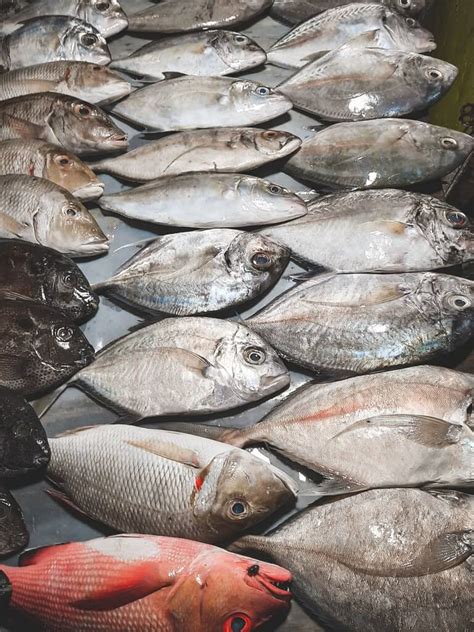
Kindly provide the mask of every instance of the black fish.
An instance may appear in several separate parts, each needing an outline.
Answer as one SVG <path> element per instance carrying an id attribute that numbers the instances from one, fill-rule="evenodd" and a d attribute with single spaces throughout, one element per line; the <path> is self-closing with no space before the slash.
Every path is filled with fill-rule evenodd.
<path id="1" fill-rule="evenodd" d="M 27 546 L 29 539 L 29 534 L 25 524 L 21 509 L 9 491 L 0 487 L 0 557 L 5 557 L 20 551 Z"/>

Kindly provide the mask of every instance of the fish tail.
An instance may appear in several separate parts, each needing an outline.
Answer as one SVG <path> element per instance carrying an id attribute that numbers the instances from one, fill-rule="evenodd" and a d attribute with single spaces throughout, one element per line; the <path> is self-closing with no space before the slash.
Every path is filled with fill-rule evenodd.
<path id="1" fill-rule="evenodd" d="M 3 567 L 5 571 L 0 569 L 0 623 L 1 623 L 8 608 L 11 599 L 12 591 L 12 585 L 6 573 L 7 567 Z"/>
<path id="2" fill-rule="evenodd" d="M 198 424 L 191 422 L 159 422 L 153 426 L 159 429 L 182 433 L 209 439 L 225 443 L 229 443 L 237 447 L 241 447 L 240 440 L 241 431 L 237 428 Z M 242 440 L 242 445 L 244 444 Z"/>
<path id="3" fill-rule="evenodd" d="M 53 405 L 63 392 L 72 384 L 74 380 L 72 379 L 59 387 L 52 392 L 44 396 L 32 403 L 33 408 L 40 419 L 44 416 Z"/>

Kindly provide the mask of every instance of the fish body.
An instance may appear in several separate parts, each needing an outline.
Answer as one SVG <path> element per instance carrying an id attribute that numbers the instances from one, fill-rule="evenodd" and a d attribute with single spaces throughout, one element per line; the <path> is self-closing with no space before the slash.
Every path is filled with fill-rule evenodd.
<path id="1" fill-rule="evenodd" d="M 60 146 L 80 156 L 126 149 L 128 145 L 127 134 L 117 127 L 109 116 L 102 110 L 96 106 L 67 95 L 48 93 L 39 93 L 15 98 L 0 102 L 0 140 L 21 139 L 40 139 Z"/>
<path id="2" fill-rule="evenodd" d="M 224 77 L 204 77 L 184 76 L 149 85 L 134 92 L 124 100 L 113 107 L 112 112 L 118 116 L 134 124 L 148 128 L 164 131 L 176 131 L 200 128 L 211 128 L 217 126 L 240 126 L 253 125 L 273 119 L 289 111 L 292 107 L 292 103 L 286 96 L 256 82 L 246 79 L 239 79 Z"/>
<path id="3" fill-rule="evenodd" d="M 402 187 L 442 177 L 463 163 L 474 147 L 474 140 L 466 134 L 415 120 L 401 120 L 388 118 L 337 124 L 327 128 L 305 141 L 298 152 L 285 166 L 285 170 L 295 176 L 318 184 L 326 188 L 336 188 L 357 189 Z"/>
<path id="4" fill-rule="evenodd" d="M 336 49 L 364 33 L 373 32 L 376 47 L 420 53 L 430 52 L 436 48 L 432 34 L 421 26 L 412 18 L 406 18 L 382 5 L 367 3 L 353 3 L 328 10 L 300 24 L 277 41 L 267 53 L 268 61 L 277 65 L 290 68 L 300 68 L 324 53 Z"/>
<path id="5" fill-rule="evenodd" d="M 470 221 L 466 215 L 455 208 L 431 196 L 398 190 L 383 189 L 332 194 L 317 198 L 308 205 L 308 214 L 291 222 L 264 229 L 262 233 L 289 247 L 294 258 L 311 266 L 341 272 L 404 272 L 430 270 L 457 265 L 474 258 L 474 234 Z"/>
<path id="6" fill-rule="evenodd" d="M 102 197 L 100 204 L 103 209 L 118 213 L 126 217 L 159 224 L 197 228 L 233 227 L 270 224 L 306 214 L 306 204 L 295 194 L 285 188 L 252 175 L 211 173 L 187 173 L 174 176 L 164 176 L 154 181 L 132 189 Z"/>
<path id="7" fill-rule="evenodd" d="M 187 632 L 191 621 L 193 632 L 218 632 L 242 629 L 242 622 L 251 631 L 276 614 L 283 614 L 289 607 L 291 596 L 288 590 L 291 573 L 274 565 L 230 553 L 214 546 L 180 539 L 140 535 L 121 535 L 83 542 L 47 547 L 26 553 L 20 560 L 20 568 L 3 566 L 2 570 L 11 582 L 12 592 L 11 607 L 31 616 L 53 632 L 84 632 L 91 629 L 100 632 Z"/>
<path id="8" fill-rule="evenodd" d="M 29 534 L 24 519 L 22 511 L 20 507 L 12 495 L 7 489 L 0 486 L 0 510 L 2 518 L 0 526 L 0 557 L 6 557 L 17 553 L 26 547 L 29 541 Z"/>
<path id="9" fill-rule="evenodd" d="M 0 176 L 0 238 L 19 239 L 55 249 L 62 253 L 80 257 L 102 254 L 108 250 L 108 240 L 94 218 L 81 202 L 64 189 L 47 180 L 33 176 L 17 175 Z"/>
<path id="10" fill-rule="evenodd" d="M 398 274 L 325 274 L 300 284 L 276 299 L 245 323 L 276 348 L 282 356 L 301 366 L 331 374 L 349 374 L 364 373 L 385 368 L 424 362 L 436 355 L 450 352 L 466 343 L 474 332 L 474 282 L 448 275 L 426 272 Z"/>
<path id="11" fill-rule="evenodd" d="M 226 75 L 244 71 L 264 64 L 266 60 L 266 53 L 258 44 L 243 34 L 230 31 L 212 30 L 175 36 L 152 42 L 140 48 L 130 56 L 112 62 L 111 67 L 135 75 L 144 75 L 159 80 L 166 78 L 167 73 L 179 73 L 198 76 L 209 76 Z"/>
<path id="12" fill-rule="evenodd" d="M 317 620 L 332 629 L 365 630 L 369 632 L 416 630 L 422 632 L 468 630 L 472 613 L 472 555 L 472 527 L 474 515 L 472 497 L 456 492 L 447 491 L 434 494 L 414 489 L 386 489 L 368 491 L 309 508 L 266 538 L 262 536 L 248 536 L 235 543 L 233 550 L 250 552 L 288 567 L 294 576 L 293 589 L 296 597 L 315 613 Z"/>
<path id="13" fill-rule="evenodd" d="M 139 182 L 149 181 L 165 175 L 177 175 L 181 173 L 210 171 L 223 172 L 245 172 L 291 154 L 301 146 L 301 139 L 287 132 L 274 130 L 263 130 L 255 128 L 215 128 L 203 130 L 194 130 L 177 133 L 146 144 L 114 158 L 107 158 L 92 165 L 96 171 L 104 171 L 128 180 Z"/>

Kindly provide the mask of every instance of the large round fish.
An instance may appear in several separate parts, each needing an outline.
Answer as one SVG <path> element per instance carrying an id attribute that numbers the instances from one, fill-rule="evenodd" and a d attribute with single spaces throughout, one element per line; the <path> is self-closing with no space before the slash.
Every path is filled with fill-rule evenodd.
<path id="1" fill-rule="evenodd" d="M 400 632 L 408 630 L 449 632 L 469 629 L 472 616 L 472 528 L 474 516 L 472 496 L 450 491 L 435 493 L 412 489 L 388 489 L 368 491 L 311 507 L 267 536 L 245 536 L 233 546 L 233 550 L 250 552 L 287 566 L 294 575 L 293 589 L 297 599 L 310 608 L 325 628 L 377 632 L 388 630 Z"/>
<path id="2" fill-rule="evenodd" d="M 91 165 L 97 171 L 110 173 L 125 179 L 138 182 L 146 182 L 165 175 L 176 175 L 186 172 L 214 171 L 219 172 L 245 172 L 287 156 L 297 150 L 301 145 L 301 139 L 288 132 L 277 130 L 263 130 L 255 128 L 216 128 L 203 130 L 193 130 L 174 134 L 146 144 L 118 157 L 108 158 Z"/>
<path id="3" fill-rule="evenodd" d="M 64 314 L 64 316 L 76 322 L 83 322 L 95 314 L 99 305 L 99 300 L 82 271 L 69 257 L 49 248 L 22 241 L 12 240 L 2 240 L 0 244 L 0 298 L 28 300 L 43 304 Z"/>
<path id="4" fill-rule="evenodd" d="M 318 184 L 325 188 L 368 189 L 373 188 L 402 187 L 442 177 L 461 165 L 474 148 L 474 139 L 468 135 L 449 129 L 414 120 L 388 119 L 333 124 L 305 141 L 297 154 L 290 159 L 284 169 L 296 177 Z"/>
<path id="5" fill-rule="evenodd" d="M 0 51 L 0 69 L 9 70 L 46 62 L 65 60 L 83 61 L 105 65 L 109 63 L 111 59 L 106 41 L 94 27 L 89 24 L 78 19 L 60 16 L 40 17 L 30 21 L 14 32 L 4 37 Z"/>
<path id="6" fill-rule="evenodd" d="M 264 520 L 283 506 L 295 501 L 297 488 L 292 479 L 280 470 L 243 450 L 208 439 L 162 430 L 155 430 L 115 424 L 76 430 L 51 441 L 52 456 L 47 476 L 57 483 L 72 503 L 89 516 L 120 532 L 143 533 L 181 537 L 209 543 L 223 542 Z"/>
<path id="7" fill-rule="evenodd" d="M 0 176 L 0 238 L 17 238 L 52 248 L 66 254 L 81 257 L 102 254 L 109 250 L 108 240 L 91 214 L 84 205 L 67 191 L 47 180 L 33 176 L 17 175 Z"/>
<path id="8" fill-rule="evenodd" d="M 61 313 L 38 303 L 16 300 L 0 300 L 0 385 L 30 398 L 56 387 L 68 380 L 72 375 L 86 366 L 94 359 L 94 350 L 77 325 L 70 323 Z"/>
<path id="9" fill-rule="evenodd" d="M 245 323 L 275 347 L 281 355 L 299 365 L 313 370 L 336 374 L 364 373 L 385 368 L 423 362 L 439 354 L 450 352 L 466 343 L 474 333 L 474 282 L 448 275 L 427 272 L 399 274 L 326 274 L 305 282 L 283 294 Z"/>
<path id="10" fill-rule="evenodd" d="M 214 0 L 195 0 L 191 3 L 187 0 L 163 0 L 158 4 L 150 7 L 140 12 L 129 16 L 129 30 L 162 33 L 170 33 L 203 30 L 233 26 L 253 19 L 271 6 L 272 0 Z"/>
<path id="11" fill-rule="evenodd" d="M 20 139 L 0 142 L 0 175 L 7 175 L 12 174 L 35 176 L 49 180 L 65 189 L 81 200 L 90 200 L 102 196 L 104 186 L 87 164 L 83 162 L 76 156 L 59 146 L 43 141 L 34 139 L 26 140 Z"/>
<path id="12" fill-rule="evenodd" d="M 322 54 L 340 47 L 355 37 L 370 31 L 374 32 L 377 47 L 419 53 L 430 52 L 436 48 L 432 34 L 421 26 L 411 17 L 406 18 L 382 5 L 367 3 L 350 3 L 324 12 L 299 25 L 277 41 L 267 53 L 268 61 L 277 65 L 290 68 L 300 68 Z"/>
<path id="13" fill-rule="evenodd" d="M 128 261 L 112 278 L 96 285 L 95 289 L 140 309 L 156 313 L 162 312 L 177 315 L 190 315 L 217 311 L 232 307 L 256 298 L 275 283 L 281 275 L 289 260 L 290 253 L 288 249 L 269 239 L 256 234 L 226 229 L 212 229 L 206 231 L 177 233 L 158 238 Z"/>
<path id="14" fill-rule="evenodd" d="M 404 272 L 430 270 L 457 265 L 474 259 L 474 231 L 470 221 L 466 215 L 452 206 L 430 196 L 399 190 L 384 189 L 333 194 L 315 199 L 308 207 L 308 214 L 290 222 L 265 229 L 262 233 L 290 247 L 294 258 L 312 266 L 340 272 Z"/>
<path id="15" fill-rule="evenodd" d="M 127 57 L 113 61 L 111 67 L 131 74 L 151 77 L 160 80 L 166 78 L 168 73 L 179 73 L 191 75 L 211 76 L 226 75 L 244 71 L 264 64 L 266 60 L 266 53 L 258 44 L 244 34 L 229 31 L 211 30 L 170 37 L 148 43 Z"/>
<path id="16" fill-rule="evenodd" d="M 117 126 L 105 112 L 96 106 L 66 95 L 47 93 L 40 93 L 7 100 L 0 103 L 0 140 L 19 139 L 39 139 L 59 145 L 80 156 L 113 151 L 128 148 L 127 134 Z"/>
<path id="17" fill-rule="evenodd" d="M 87 630 L 98 632 L 164 632 L 245 632 L 253 630 L 276 614 L 285 614 L 292 598 L 288 588 L 291 578 L 290 572 L 273 565 L 234 554 L 210 545 L 179 539 L 140 535 L 122 535 L 76 543 L 42 548 L 28 552 L 20 558 L 20 568 L 2 566 L 2 605 L 9 600 L 6 596 L 10 592 L 12 608 L 34 618 L 52 632 L 76 632 Z"/>
<path id="18" fill-rule="evenodd" d="M 211 318 L 183 317 L 169 318 L 128 335 L 103 350 L 90 368 L 83 371 L 69 383 L 82 389 L 104 404 L 138 418 L 172 414 L 197 414 L 218 412 L 256 402 L 288 386 L 290 377 L 287 370 L 273 349 L 245 326 L 235 322 Z M 42 415 L 65 388 L 40 405 Z"/>
<path id="19" fill-rule="evenodd" d="M 100 201 L 101 208 L 118 213 L 126 217 L 159 224 L 194 228 L 235 227 L 272 224 L 304 215 L 306 211 L 306 205 L 302 199 L 287 189 L 253 175 L 210 173 L 187 173 L 175 176 L 165 176 L 139 187 L 104 196 Z"/>
<path id="20" fill-rule="evenodd" d="M 29 535 L 27 527 L 25 523 L 22 511 L 15 499 L 7 489 L 0 485 L 0 510 L 2 518 L 0 524 L 0 557 L 6 557 L 17 553 L 26 547 L 29 541 Z"/>
<path id="21" fill-rule="evenodd" d="M 66 94 L 94 104 L 105 104 L 119 99 L 131 93 L 131 84 L 107 67 L 87 62 L 73 61 L 55 61 L 16 69 L 0 75 L 0 101 L 20 96 L 44 92 L 50 92 Z"/>
<path id="22" fill-rule="evenodd" d="M 223 77 L 203 77 L 186 76 L 159 82 L 138 90 L 112 108 L 113 113 L 139 126 L 162 131 L 175 131 L 200 128 L 211 128 L 217 126 L 239 126 L 254 125 L 271 120 L 289 111 L 292 107 L 291 101 L 284 95 L 255 81 Z"/>

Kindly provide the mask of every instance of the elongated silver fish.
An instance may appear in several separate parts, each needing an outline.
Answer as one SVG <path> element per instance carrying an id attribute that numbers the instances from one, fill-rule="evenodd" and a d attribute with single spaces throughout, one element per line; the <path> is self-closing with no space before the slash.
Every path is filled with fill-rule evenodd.
<path id="1" fill-rule="evenodd" d="M 101 208 L 118 213 L 126 217 L 159 224 L 194 228 L 235 227 L 269 224 L 304 215 L 306 211 L 306 205 L 302 199 L 287 189 L 268 181 L 254 176 L 237 174 L 211 173 L 187 173 L 175 176 L 164 176 L 142 186 L 102 197 L 100 202 Z"/>
<path id="2" fill-rule="evenodd" d="M 277 130 L 264 130 L 253 128 L 217 128 L 213 129 L 187 131 L 166 136 L 156 141 L 151 142 L 119 156 L 102 160 L 90 166 L 97 171 L 111 173 L 127 180 L 138 182 L 146 182 L 165 175 L 177 175 L 181 173 L 210 171 L 221 172 L 245 172 L 289 155 L 301 147 L 301 139 L 288 132 Z"/>
<path id="3" fill-rule="evenodd" d="M 75 430 L 64 436 L 51 440 L 52 458 L 48 474 L 66 493 L 72 503 L 90 516 L 120 531 L 155 534 L 187 538 L 210 543 L 221 542 L 260 522 L 283 506 L 295 500 L 297 486 L 285 473 L 245 451 L 210 440 L 172 432 L 139 428 L 127 425 L 109 425 Z"/>
<path id="4" fill-rule="evenodd" d="M 129 56 L 112 62 L 111 67 L 131 74 L 151 77 L 157 79 L 165 79 L 169 74 L 178 73 L 199 76 L 209 76 L 226 75 L 244 71 L 264 64 L 266 60 L 266 53 L 258 44 L 244 34 L 229 31 L 211 30 L 170 37 L 148 43 Z"/>
<path id="5" fill-rule="evenodd" d="M 307 215 L 287 223 L 265 229 L 262 233 L 290 247 L 294 258 L 314 266 L 340 272 L 404 272 L 430 270 L 457 265 L 474 259 L 474 232 L 470 221 L 466 215 L 455 208 L 431 196 L 397 190 L 386 189 L 340 193 L 322 197 L 309 204 Z"/>
<path id="6" fill-rule="evenodd" d="M 367 3 L 350 3 L 324 12 L 302 23 L 278 40 L 267 53 L 268 61 L 277 65 L 290 68 L 299 68 L 325 53 L 341 46 L 357 36 L 370 31 L 375 32 L 376 45 L 380 48 L 391 49 L 420 53 L 429 52 L 436 48 L 432 34 L 420 26 L 412 17 L 406 18 L 382 5 Z"/>
<path id="7" fill-rule="evenodd" d="M 442 177 L 463 163 L 474 147 L 474 140 L 466 134 L 449 129 L 414 120 L 402 120 L 390 118 L 337 124 L 323 130 L 304 142 L 298 153 L 287 162 L 285 169 L 288 173 L 328 188 L 366 189 L 373 188 L 402 187 Z"/>
<path id="8" fill-rule="evenodd" d="M 82 61 L 105 65 L 109 63 L 111 59 L 106 41 L 94 27 L 89 24 L 78 19 L 62 16 L 40 17 L 30 21 L 3 39 L 0 48 L 0 69 L 9 70 L 46 62 L 63 60 Z"/>
<path id="9" fill-rule="evenodd" d="M 289 250 L 270 239 L 254 234 L 225 229 L 215 229 L 204 231 L 172 234 L 158 238 L 127 262 L 111 279 L 97 285 L 95 289 L 146 311 L 185 315 L 218 311 L 254 299 L 275 283 L 281 275 L 289 260 Z"/>
<path id="10" fill-rule="evenodd" d="M 281 355 L 301 366 L 329 373 L 363 373 L 390 367 L 423 362 L 441 353 L 447 353 L 463 345 L 474 334 L 474 282 L 448 275 L 427 272 L 399 274 L 361 274 L 321 275 L 294 288 L 276 299 L 245 323 L 274 346 Z"/>
<path id="11" fill-rule="evenodd" d="M 240 126 L 253 125 L 273 119 L 289 111 L 292 107 L 291 101 L 284 95 L 254 81 L 246 79 L 238 79 L 223 77 L 203 77 L 185 76 L 156 83 L 137 90 L 124 100 L 113 107 L 112 112 L 128 121 L 143 127 L 164 131 L 168 131 L 215 127 L 216 125 L 229 126 Z"/>

